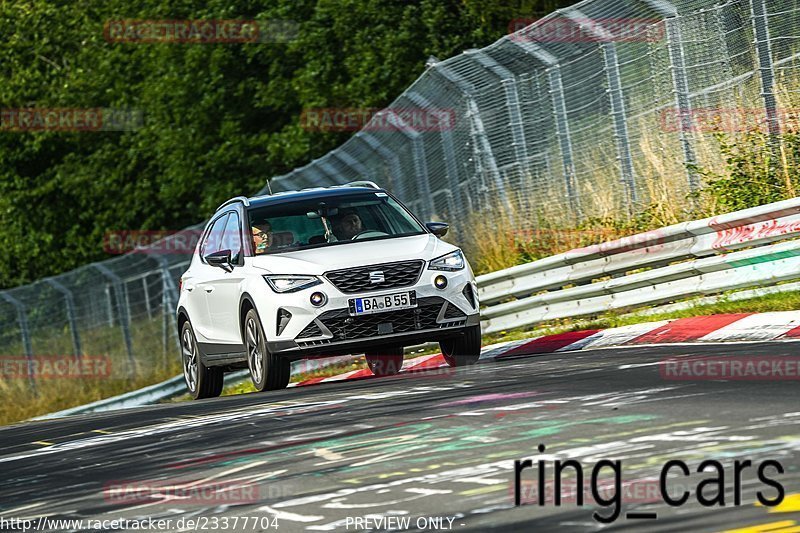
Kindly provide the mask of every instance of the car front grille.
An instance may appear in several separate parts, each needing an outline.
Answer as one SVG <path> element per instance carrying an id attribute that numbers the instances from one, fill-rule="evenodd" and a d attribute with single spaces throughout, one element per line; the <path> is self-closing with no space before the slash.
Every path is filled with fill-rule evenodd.
<path id="1" fill-rule="evenodd" d="M 425 263 L 420 260 L 379 264 L 344 269 L 326 272 L 324 276 L 341 292 L 349 294 L 368 291 L 403 287 L 413 285 L 418 280 Z"/>
<path id="2" fill-rule="evenodd" d="M 464 320 L 460 320 L 438 323 L 437 318 L 446 300 L 440 297 L 425 297 L 418 299 L 418 307 L 410 309 L 398 310 L 351 317 L 347 309 L 334 310 L 323 313 L 316 319 L 332 332 L 333 337 L 325 340 L 329 342 L 335 342 L 373 338 L 387 335 L 425 330 L 450 328 L 464 326 L 467 317 L 462 314 Z M 321 341 L 302 341 L 313 337 L 312 332 L 319 331 L 315 321 L 308 325 L 296 338 L 300 347 L 316 345 Z"/>

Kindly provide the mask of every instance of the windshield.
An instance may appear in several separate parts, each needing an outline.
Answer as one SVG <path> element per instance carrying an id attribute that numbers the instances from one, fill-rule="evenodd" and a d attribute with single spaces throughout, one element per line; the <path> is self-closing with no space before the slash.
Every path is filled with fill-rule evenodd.
<path id="1" fill-rule="evenodd" d="M 376 192 L 356 195 L 350 194 L 339 197 L 327 197 L 250 209 L 249 215 L 254 255 L 290 252 L 303 249 L 345 244 L 350 242 L 393 238 L 427 233 L 408 211 L 386 193 Z"/>

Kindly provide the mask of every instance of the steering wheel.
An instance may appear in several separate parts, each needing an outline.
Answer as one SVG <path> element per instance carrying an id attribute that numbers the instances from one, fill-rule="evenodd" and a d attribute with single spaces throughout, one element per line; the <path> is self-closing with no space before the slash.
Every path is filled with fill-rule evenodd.
<path id="1" fill-rule="evenodd" d="M 366 236 L 376 237 L 388 235 L 388 233 L 370 229 L 367 229 L 360 232 L 353 236 L 351 240 L 357 240 Z"/>

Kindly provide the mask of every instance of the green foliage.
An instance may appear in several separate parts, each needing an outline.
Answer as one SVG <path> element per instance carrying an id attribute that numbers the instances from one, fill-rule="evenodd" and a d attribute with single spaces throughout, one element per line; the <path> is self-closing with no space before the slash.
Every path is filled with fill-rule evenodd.
<path id="1" fill-rule="evenodd" d="M 725 159 L 725 169 L 723 173 L 716 173 L 710 170 L 701 168 L 695 169 L 707 180 L 707 186 L 697 195 L 700 200 L 713 206 L 713 212 L 720 213 L 734 211 L 777 201 L 795 196 L 795 186 L 798 182 L 798 173 L 797 164 L 800 154 L 800 141 L 796 133 L 787 133 L 772 141 L 767 133 L 755 129 L 735 136 L 722 132 L 715 132 L 714 136 Z"/>
<path id="2" fill-rule="evenodd" d="M 443 59 L 469 48 L 484 46 L 506 34 L 510 20 L 538 16 L 569 1 L 487 2 L 480 0 L 211 0 L 203 3 L 184 0 L 85 0 L 77 4 L 60 0 L 0 2 L 0 33 L 5 37 L 0 52 L 0 108 L 118 108 L 142 111 L 143 127 L 130 131 L 76 132 L 24 132 L 0 130 L 0 288 L 13 286 L 105 258 L 102 245 L 105 232 L 125 229 L 176 230 L 205 219 L 224 198 L 258 191 L 267 180 L 322 155 L 347 139 L 348 134 L 305 131 L 297 120 L 303 109 L 315 107 L 379 107 L 387 105 L 421 74 L 430 54 Z M 160 20 L 197 19 L 243 19 L 296 21 L 297 37 L 284 42 L 224 44 L 116 43 L 106 41 L 103 31 L 106 21 L 129 19 Z"/>

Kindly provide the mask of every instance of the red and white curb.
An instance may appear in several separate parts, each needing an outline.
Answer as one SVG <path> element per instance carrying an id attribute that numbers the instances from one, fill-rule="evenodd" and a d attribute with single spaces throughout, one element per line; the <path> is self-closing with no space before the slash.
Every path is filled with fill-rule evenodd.
<path id="1" fill-rule="evenodd" d="M 568 352 L 616 346 L 662 344 L 696 342 L 747 342 L 800 339 L 800 311 L 728 314 L 684 318 L 637 324 L 602 330 L 582 330 L 495 344 L 483 348 L 480 361 L 495 360 L 528 355 Z M 405 361 L 401 374 L 447 366 L 441 353 L 419 357 Z M 291 383 L 290 387 L 302 386 L 372 377 L 370 369 L 360 369 L 329 377 L 309 379 L 301 382 Z"/>

